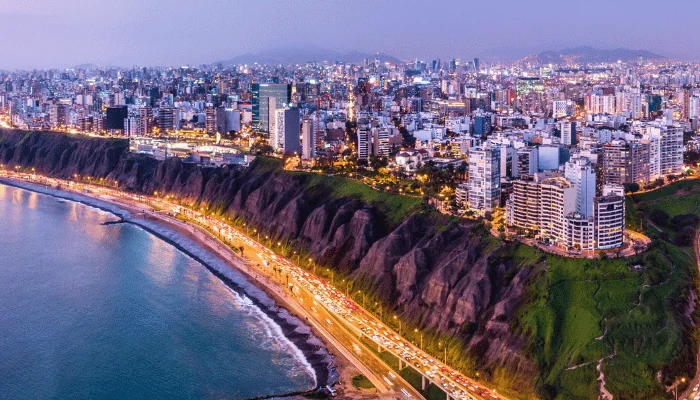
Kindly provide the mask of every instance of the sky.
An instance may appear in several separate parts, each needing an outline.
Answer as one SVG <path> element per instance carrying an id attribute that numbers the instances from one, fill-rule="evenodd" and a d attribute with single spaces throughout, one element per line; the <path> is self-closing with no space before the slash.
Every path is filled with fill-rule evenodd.
<path id="1" fill-rule="evenodd" d="M 443 58 L 515 59 L 543 51 L 586 45 L 604 49 L 623 48 L 648 50 L 667 57 L 700 61 L 700 25 L 697 20 L 700 4 L 697 0 L 586 0 L 576 1 L 552 0 L 298 0 L 0 0 L 0 69 L 63 68 L 86 63 L 129 67 L 134 65 L 145 66 L 196 65 L 224 60 L 239 55 L 288 46 L 313 46 L 338 51 L 382 52 L 405 60 Z"/>

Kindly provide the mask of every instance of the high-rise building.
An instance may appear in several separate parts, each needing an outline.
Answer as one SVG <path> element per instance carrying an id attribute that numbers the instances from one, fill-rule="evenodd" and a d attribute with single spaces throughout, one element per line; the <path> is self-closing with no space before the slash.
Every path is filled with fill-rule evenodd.
<path id="1" fill-rule="evenodd" d="M 218 107 L 220 108 L 216 108 L 216 114 L 215 118 L 216 122 L 216 131 L 223 134 L 233 131 L 234 132 L 238 132 L 241 128 L 241 115 L 240 111 L 229 108 Z"/>
<path id="2" fill-rule="evenodd" d="M 589 159 L 582 157 L 574 157 L 565 164 L 565 178 L 571 182 L 576 187 L 576 212 L 587 218 L 593 216 L 593 202 L 596 192 L 596 172 L 592 164 Z"/>
<path id="3" fill-rule="evenodd" d="M 527 146 L 529 147 L 524 147 L 517 150 L 517 176 L 524 177 L 535 174 L 538 170 L 539 162 L 539 152 L 537 147 L 531 147 Z"/>
<path id="4" fill-rule="evenodd" d="M 625 183 L 636 183 L 641 184 L 648 183 L 650 179 L 650 145 L 648 141 L 633 141 L 629 142 L 622 140 L 614 140 L 603 145 L 601 169 L 602 168 L 603 183 L 610 184 L 621 185 Z"/>
<path id="5" fill-rule="evenodd" d="M 256 84 L 251 84 L 252 98 L 252 119 L 253 129 L 263 132 L 270 132 L 269 120 L 271 115 L 275 115 L 270 113 L 270 98 L 275 98 L 274 108 L 279 109 L 283 109 L 291 103 L 292 85 L 288 84 Z"/>
<path id="6" fill-rule="evenodd" d="M 58 104 L 54 104 L 49 107 L 49 121 L 52 126 L 65 126 L 69 125 L 70 118 L 69 114 L 70 110 L 69 106 L 65 104 L 60 103 Z"/>
<path id="7" fill-rule="evenodd" d="M 589 98 L 588 107 L 588 112 L 595 114 L 611 114 L 611 115 L 616 113 L 616 99 L 614 95 L 595 94 L 591 94 Z"/>
<path id="8" fill-rule="evenodd" d="M 130 116 L 124 119 L 124 135 L 130 137 L 135 137 L 140 135 L 140 129 L 141 127 L 140 118 L 136 116 Z"/>
<path id="9" fill-rule="evenodd" d="M 285 109 L 280 109 L 276 110 L 273 126 L 273 131 L 270 132 L 270 146 L 276 151 L 286 154 L 300 154 L 302 151 L 300 139 L 300 113 L 298 108 L 289 108 Z"/>
<path id="10" fill-rule="evenodd" d="M 553 117 L 555 118 L 559 118 L 564 117 L 568 115 L 568 102 L 565 100 L 554 100 L 552 103 L 552 107 Z"/>
<path id="11" fill-rule="evenodd" d="M 540 209 L 539 232 L 541 236 L 554 242 L 562 243 L 566 242 L 565 216 L 576 211 L 576 188 L 568 180 L 558 177 L 556 178 L 545 178 L 540 185 Z"/>
<path id="12" fill-rule="evenodd" d="M 171 132 L 175 129 L 175 109 L 170 107 L 164 107 L 159 109 L 158 115 L 156 120 L 157 126 L 161 134 Z"/>
<path id="13" fill-rule="evenodd" d="M 488 212 L 492 212 L 499 206 L 500 200 L 500 147 L 492 147 L 488 145 L 471 149 L 469 150 L 469 174 L 468 181 L 469 191 L 468 208 L 478 215 L 483 215 Z"/>
<path id="14" fill-rule="evenodd" d="M 128 116 L 128 110 L 127 106 L 115 106 L 113 107 L 108 107 L 106 111 L 105 124 L 105 130 L 124 130 L 124 121 Z"/>
<path id="15" fill-rule="evenodd" d="M 689 119 L 698 118 L 700 117 L 700 96 L 695 95 L 697 96 L 692 96 L 689 101 Z"/>
<path id="16" fill-rule="evenodd" d="M 302 150 L 300 139 L 300 109 L 295 107 L 284 110 L 284 154 L 301 154 Z"/>
<path id="17" fill-rule="evenodd" d="M 571 251 L 591 252 L 595 250 L 605 250 L 623 246 L 624 226 L 624 191 L 620 185 L 604 186 L 601 197 L 592 197 L 581 191 L 577 184 L 563 177 L 548 177 L 543 173 L 538 173 L 527 180 L 521 180 L 513 182 L 513 191 L 507 202 L 506 221 L 509 225 L 524 230 L 526 234 L 533 234 L 538 239 L 550 241 L 559 248 Z M 586 204 L 580 206 L 581 193 L 586 194 Z M 590 215 L 584 215 L 578 210 L 590 211 Z M 585 171 L 586 176 L 590 172 Z"/>
<path id="18" fill-rule="evenodd" d="M 217 134 L 216 115 L 216 109 L 213 107 L 206 107 L 205 112 L 205 129 L 207 134 L 212 135 Z M 224 132 L 218 132 L 223 134 Z"/>
<path id="19" fill-rule="evenodd" d="M 147 106 L 139 108 L 139 120 L 140 124 L 139 135 L 152 135 L 153 131 L 153 111 L 150 106 Z"/>
<path id="20" fill-rule="evenodd" d="M 564 120 L 560 122 L 561 143 L 566 146 L 575 146 L 577 143 L 576 122 L 574 121 Z"/>
<path id="21" fill-rule="evenodd" d="M 388 156 L 390 152 L 389 141 L 389 130 L 384 128 L 379 129 L 377 128 L 372 128 L 373 144 L 373 155 L 377 157 L 383 157 Z"/>
<path id="22" fill-rule="evenodd" d="M 608 185 L 604 185 L 601 196 L 596 198 L 594 202 L 595 222 L 596 231 L 595 236 L 596 249 L 610 249 L 619 247 L 623 245 L 625 221 L 625 203 L 624 190 L 621 186 Z"/>
<path id="23" fill-rule="evenodd" d="M 316 133 L 314 127 L 313 120 L 306 118 L 302 122 L 301 126 L 302 148 L 302 158 L 307 159 L 311 159 L 315 157 L 316 143 Z"/>
<path id="24" fill-rule="evenodd" d="M 692 95 L 690 87 L 684 86 L 680 89 L 679 98 L 681 105 L 681 119 L 687 120 L 691 118 L 690 111 L 690 102 Z"/>

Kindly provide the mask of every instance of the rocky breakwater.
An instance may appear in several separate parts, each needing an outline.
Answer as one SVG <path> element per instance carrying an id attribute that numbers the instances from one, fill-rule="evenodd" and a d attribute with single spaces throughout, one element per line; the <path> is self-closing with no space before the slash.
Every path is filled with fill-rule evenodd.
<path id="1" fill-rule="evenodd" d="M 333 269 L 382 302 L 387 313 L 394 313 L 409 324 L 424 331 L 452 337 L 466 351 L 459 357 L 450 356 L 453 364 L 473 365 L 485 375 L 506 371 L 513 381 L 532 389 L 536 368 L 525 353 L 526 340 L 512 331 L 510 323 L 523 299 L 527 280 L 532 272 L 530 268 L 520 269 L 502 244 L 491 241 L 481 225 L 449 218 L 420 207 L 397 212 L 391 199 L 383 199 L 381 195 L 365 196 L 338 189 L 338 178 L 331 180 L 317 175 L 283 171 L 275 160 L 258 158 L 249 169 L 242 170 L 234 167 L 205 168 L 173 158 L 161 162 L 141 156 L 129 154 L 126 142 L 117 140 L 76 138 L 65 135 L 2 130 L 0 134 L 0 163 L 35 168 L 38 173 L 68 178 L 76 174 L 119 182 L 119 188 L 145 193 L 161 192 L 172 195 L 184 202 L 208 207 L 211 211 L 244 220 L 248 224 L 311 255 L 317 264 Z"/>

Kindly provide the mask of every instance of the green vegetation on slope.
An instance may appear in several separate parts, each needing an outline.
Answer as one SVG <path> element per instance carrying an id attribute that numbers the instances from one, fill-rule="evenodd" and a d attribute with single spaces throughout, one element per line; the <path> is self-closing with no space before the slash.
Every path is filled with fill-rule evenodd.
<path id="1" fill-rule="evenodd" d="M 281 160 L 269 157 L 258 156 L 255 162 L 254 169 L 256 174 L 262 174 L 274 170 L 303 178 L 303 182 L 310 193 L 321 191 L 329 194 L 335 198 L 349 197 L 358 199 L 367 204 L 375 206 L 385 214 L 389 223 L 393 225 L 398 225 L 410 215 L 420 210 L 422 202 L 421 198 L 406 196 L 379 191 L 361 182 L 343 176 L 330 176 L 318 173 L 283 171 Z"/>
<path id="2" fill-rule="evenodd" d="M 652 192 L 636 194 L 631 197 L 634 203 L 634 212 L 638 209 L 643 212 L 649 212 L 655 209 L 659 209 L 664 211 L 671 217 L 684 214 L 691 214 L 700 215 L 700 179 L 679 181 Z"/>
<path id="3" fill-rule="evenodd" d="M 519 245 L 512 253 L 522 261 L 521 266 L 540 264 L 540 269 L 528 288 L 528 301 L 522 306 L 514 326 L 530 337 L 529 350 L 540 370 L 541 396 L 562 399 L 596 399 L 599 393 L 598 372 L 595 368 L 600 364 L 605 375 L 606 387 L 616 398 L 644 399 L 666 398 L 662 387 L 657 380 L 657 372 L 662 371 L 665 377 L 685 376 L 694 370 L 695 343 L 685 314 L 690 297 L 690 290 L 697 278 L 697 268 L 692 249 L 681 248 L 661 238 L 645 220 L 646 213 L 637 209 L 640 201 L 646 202 L 650 209 L 661 208 L 673 216 L 696 212 L 700 201 L 700 181 L 682 181 L 656 191 L 638 195 L 627 202 L 629 227 L 638 229 L 640 220 L 654 241 L 650 249 L 643 254 L 626 259 L 606 260 L 566 259 L 541 253 L 538 259 L 533 256 L 534 249 Z"/>

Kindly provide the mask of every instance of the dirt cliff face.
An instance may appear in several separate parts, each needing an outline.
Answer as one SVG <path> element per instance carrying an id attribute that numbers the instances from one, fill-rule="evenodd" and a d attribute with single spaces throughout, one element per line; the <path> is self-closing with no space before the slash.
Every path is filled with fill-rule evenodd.
<path id="1" fill-rule="evenodd" d="M 161 162 L 129 153 L 126 141 L 73 137 L 69 135 L 0 130 L 0 163 L 12 167 L 16 165 L 36 169 L 37 173 L 66 178 L 78 175 L 119 182 L 119 188 L 150 194 L 156 191 L 171 194 L 183 202 L 204 205 L 213 211 L 244 219 L 249 225 L 308 252 L 318 264 L 337 270 L 364 289 L 376 294 L 390 310 L 421 329 L 451 335 L 462 343 L 480 370 L 487 372 L 503 368 L 524 381 L 536 374 L 535 368 L 523 352 L 525 340 L 512 333 L 509 323 L 522 299 L 528 277 L 532 271 L 518 268 L 513 261 L 503 256 L 503 245 L 487 242 L 483 228 L 468 222 L 459 222 L 431 212 L 415 213 L 396 226 L 391 226 L 381 210 L 351 197 L 332 197 L 324 187 L 307 190 L 304 175 L 262 168 L 256 163 L 244 171 L 234 167 L 204 168 L 173 158 Z"/>

